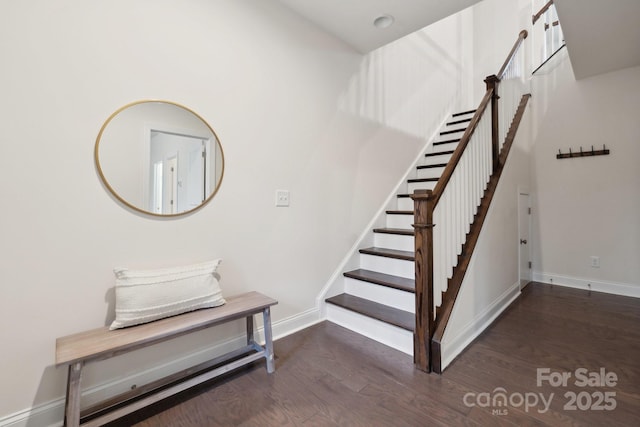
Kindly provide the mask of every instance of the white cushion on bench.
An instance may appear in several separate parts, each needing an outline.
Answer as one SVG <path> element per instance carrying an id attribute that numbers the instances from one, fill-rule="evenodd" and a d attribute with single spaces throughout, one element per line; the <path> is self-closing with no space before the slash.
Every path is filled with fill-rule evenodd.
<path id="1" fill-rule="evenodd" d="M 115 291 L 116 295 L 116 317 L 109 329 L 116 329 L 144 323 L 202 308 L 207 308 L 219 306 L 225 303 L 218 281 L 214 275 L 221 259 L 187 266 L 152 270 L 129 270 L 125 268 L 118 268 L 114 270 L 116 277 Z"/>

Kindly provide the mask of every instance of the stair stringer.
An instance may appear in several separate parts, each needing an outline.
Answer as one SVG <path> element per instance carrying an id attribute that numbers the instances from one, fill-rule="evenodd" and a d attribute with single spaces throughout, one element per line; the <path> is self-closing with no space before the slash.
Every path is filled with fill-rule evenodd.
<path id="1" fill-rule="evenodd" d="M 359 249 L 366 247 L 373 246 L 374 242 L 374 236 L 373 229 L 376 228 L 384 227 L 386 220 L 386 210 L 395 209 L 397 194 L 399 194 L 403 188 L 407 186 L 407 180 L 416 175 L 416 168 L 424 157 L 424 155 L 433 145 L 439 135 L 440 130 L 444 127 L 452 113 L 449 112 L 444 114 L 442 119 L 439 125 L 435 126 L 431 135 L 425 139 L 425 145 L 418 152 L 414 160 L 405 172 L 382 205 L 372 218 L 365 228 L 363 232 L 354 243 L 327 282 L 323 287 L 316 298 L 316 306 L 319 308 L 321 319 L 327 319 L 327 304 L 323 301 L 327 298 L 343 293 L 345 289 L 343 272 L 358 268 L 360 261 L 360 256 Z"/>

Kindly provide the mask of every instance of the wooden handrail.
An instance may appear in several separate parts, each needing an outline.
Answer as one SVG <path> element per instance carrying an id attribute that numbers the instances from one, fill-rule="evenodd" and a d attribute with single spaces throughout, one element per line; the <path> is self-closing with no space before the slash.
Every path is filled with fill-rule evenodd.
<path id="1" fill-rule="evenodd" d="M 519 35 L 502 67 L 497 75 L 487 77 L 487 84 L 488 88 L 468 127 L 462 137 L 456 149 L 436 185 L 433 191 L 433 200 L 432 205 L 435 208 L 458 163 L 489 103 L 497 94 L 494 88 L 502 78 L 508 66 L 515 56 L 523 41 L 528 35 L 527 30 L 522 30 Z M 495 161 L 498 155 L 494 155 Z M 493 133 L 497 136 L 497 132 Z"/>
<path id="2" fill-rule="evenodd" d="M 534 15 L 533 14 L 532 20 L 532 24 L 535 25 L 535 24 L 540 17 L 553 5 L 553 0 L 549 0 L 542 8 L 541 10 Z"/>
<path id="3" fill-rule="evenodd" d="M 468 126 L 463 135 L 446 167 L 433 190 L 432 199 L 432 207 L 435 209 L 443 193 L 445 188 L 452 176 L 469 142 L 478 125 L 480 120 L 493 96 L 493 90 L 489 89 L 485 94 L 471 121 Z"/>
<path id="4" fill-rule="evenodd" d="M 527 30 L 522 30 L 519 34 L 518 38 L 514 44 L 510 52 L 500 70 L 497 74 L 498 79 L 501 80 L 504 76 L 505 71 L 506 71 L 509 65 L 515 57 L 515 55 L 523 41 L 523 40 L 527 38 L 528 34 Z"/>

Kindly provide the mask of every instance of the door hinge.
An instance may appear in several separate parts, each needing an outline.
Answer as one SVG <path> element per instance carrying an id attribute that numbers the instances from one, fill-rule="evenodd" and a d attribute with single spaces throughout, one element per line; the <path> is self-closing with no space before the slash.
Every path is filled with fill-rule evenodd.
<path id="1" fill-rule="evenodd" d="M 528 209 L 528 214 L 531 215 L 532 210 L 530 206 Z"/>
<path id="2" fill-rule="evenodd" d="M 528 263 L 528 268 L 531 269 L 532 267 L 532 263 L 530 260 Z"/>

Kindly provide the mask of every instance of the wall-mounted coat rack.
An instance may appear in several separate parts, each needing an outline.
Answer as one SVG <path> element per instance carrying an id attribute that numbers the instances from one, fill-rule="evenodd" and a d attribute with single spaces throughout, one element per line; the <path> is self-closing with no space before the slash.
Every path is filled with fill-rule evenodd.
<path id="1" fill-rule="evenodd" d="M 610 150 L 606 148 L 604 144 L 602 150 L 594 150 L 594 146 L 591 146 L 591 150 L 583 151 L 583 147 L 580 147 L 580 151 L 573 152 L 570 148 L 568 153 L 562 153 L 559 148 L 558 153 L 556 156 L 557 159 L 562 159 L 578 157 L 596 156 L 603 155 L 610 155 Z"/>

